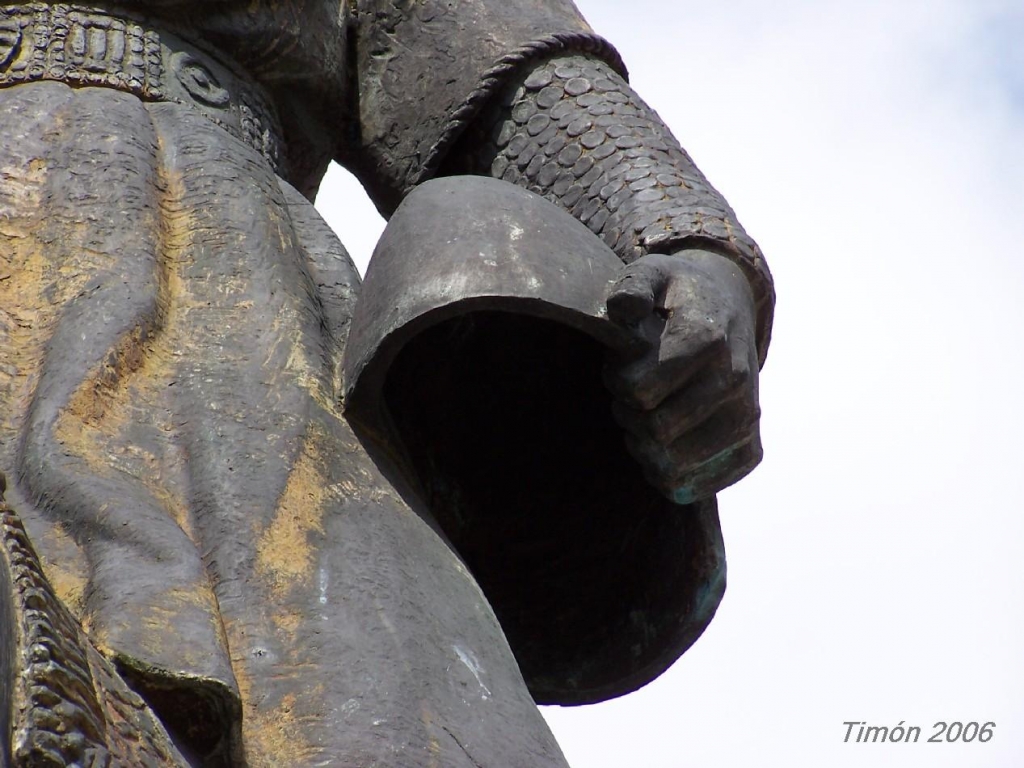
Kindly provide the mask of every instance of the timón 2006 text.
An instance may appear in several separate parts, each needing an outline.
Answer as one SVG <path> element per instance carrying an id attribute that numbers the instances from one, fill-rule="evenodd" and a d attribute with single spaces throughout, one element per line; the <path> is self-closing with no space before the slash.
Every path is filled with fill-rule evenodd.
<path id="1" fill-rule="evenodd" d="M 868 726 L 866 721 L 844 721 L 843 725 L 847 727 L 843 743 L 918 743 L 923 729 L 915 726 L 905 727 L 902 720 L 894 727 L 878 726 Z M 988 722 L 981 724 L 974 722 L 963 723 L 959 721 L 948 722 L 938 721 L 931 726 L 936 731 L 925 741 L 932 743 L 977 742 L 986 743 L 993 738 L 996 722 Z"/>

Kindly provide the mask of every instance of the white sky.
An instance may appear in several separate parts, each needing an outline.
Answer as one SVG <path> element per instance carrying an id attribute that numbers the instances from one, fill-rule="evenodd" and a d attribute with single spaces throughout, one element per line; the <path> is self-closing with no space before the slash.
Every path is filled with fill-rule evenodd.
<path id="1" fill-rule="evenodd" d="M 637 693 L 603 705 L 545 711 L 573 768 L 716 766 L 965 766 L 1015 768 L 1024 764 L 1024 420 L 1021 356 L 1024 352 L 1024 2 L 995 0 L 711 1 L 577 0 L 594 27 L 620 47 L 638 92 L 655 107 L 762 246 L 775 275 L 778 298 L 775 335 L 762 381 L 764 463 L 751 477 L 719 497 L 729 560 L 729 588 L 717 617 L 700 641 L 662 678 Z M 317 204 L 362 265 L 383 225 L 350 179 L 332 171 Z M 919 744 L 844 744 L 845 720 L 920 726 L 925 734 Z M 924 744 L 936 720 L 996 722 L 994 738 L 986 744 Z"/>

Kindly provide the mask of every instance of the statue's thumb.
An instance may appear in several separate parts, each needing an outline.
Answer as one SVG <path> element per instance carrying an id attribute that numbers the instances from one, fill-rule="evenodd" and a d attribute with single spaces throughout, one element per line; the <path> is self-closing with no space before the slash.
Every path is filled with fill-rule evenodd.
<path id="1" fill-rule="evenodd" d="M 606 301 L 609 317 L 616 324 L 627 327 L 635 326 L 651 315 L 655 306 L 658 275 L 655 270 L 651 269 L 646 265 L 638 262 L 627 267 L 614 283 Z"/>

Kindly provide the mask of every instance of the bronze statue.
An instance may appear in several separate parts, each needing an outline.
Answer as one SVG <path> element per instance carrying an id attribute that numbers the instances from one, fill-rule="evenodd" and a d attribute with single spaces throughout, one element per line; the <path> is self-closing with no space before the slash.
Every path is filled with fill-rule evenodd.
<path id="1" fill-rule="evenodd" d="M 0 551 L 0 766 L 72 765 L 247 766 L 565 766 L 534 702 L 586 703 L 632 691 L 667 669 L 710 621 L 724 588 L 724 563 L 714 495 L 759 462 L 757 375 L 769 342 L 773 296 L 770 274 L 757 247 L 653 111 L 632 92 L 615 49 L 591 31 L 569 0 L 125 0 L 82 4 L 37 2 L 0 5 L 0 467 L 7 478 Z M 332 158 L 353 170 L 385 217 L 399 209 L 381 246 L 379 274 L 363 297 L 351 260 L 309 203 Z M 431 289 L 415 279 L 497 208 L 504 223 L 465 252 L 536 259 L 525 273 L 506 266 L 500 285 L 524 285 L 497 297 L 486 258 L 469 270 L 455 258 Z M 618 257 L 598 301 L 569 275 L 579 251 Z M 543 292 L 526 297 L 548 259 L 554 266 Z M 457 292 L 460 313 L 430 314 Z M 516 187 L 454 179 L 462 175 L 497 178 Z M 538 221 L 551 221 L 551 238 L 529 235 Z M 428 309 L 403 313 L 418 296 Z M 394 308 L 404 324 L 381 320 Z"/>

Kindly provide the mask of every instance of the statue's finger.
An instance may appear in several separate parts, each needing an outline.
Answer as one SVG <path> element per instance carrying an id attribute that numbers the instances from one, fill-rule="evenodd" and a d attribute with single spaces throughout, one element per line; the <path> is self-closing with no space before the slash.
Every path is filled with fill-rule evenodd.
<path id="1" fill-rule="evenodd" d="M 631 408 L 618 401 L 612 403 L 613 418 L 625 429 L 638 436 L 647 437 L 663 445 L 668 445 L 709 418 L 722 406 L 745 397 L 748 384 L 736 385 L 731 376 L 718 370 L 702 372 L 685 387 L 672 393 L 656 407 L 650 410 L 643 410 Z"/>
<path id="2" fill-rule="evenodd" d="M 742 479 L 754 469 L 761 461 L 763 454 L 761 443 L 755 429 L 751 437 L 739 443 L 732 445 L 693 468 L 681 479 L 675 481 L 666 495 L 678 504 L 688 504 L 703 498 L 708 498 Z"/>
<path id="3" fill-rule="evenodd" d="M 751 471 L 760 459 L 760 444 L 758 436 L 759 412 L 746 406 L 740 400 L 735 400 L 719 408 L 715 413 L 668 445 L 648 437 L 626 432 L 626 442 L 629 452 L 641 463 L 650 482 L 671 498 L 679 489 L 688 488 L 694 498 L 701 498 L 715 493 Z M 751 448 L 756 443 L 756 451 Z"/>
<path id="4" fill-rule="evenodd" d="M 677 333 L 672 335 L 666 327 L 657 342 L 649 352 L 627 363 L 606 368 L 605 382 L 610 391 L 627 406 L 644 411 L 655 409 L 669 396 L 679 391 L 704 370 L 728 372 L 732 369 L 725 337 L 693 331 L 685 337 Z M 730 374 L 726 377 L 735 387 L 736 379 Z"/>

